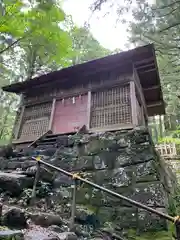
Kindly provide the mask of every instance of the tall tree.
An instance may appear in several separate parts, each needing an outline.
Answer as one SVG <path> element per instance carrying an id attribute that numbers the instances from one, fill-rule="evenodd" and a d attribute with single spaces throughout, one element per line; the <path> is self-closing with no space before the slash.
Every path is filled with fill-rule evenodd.
<path id="1" fill-rule="evenodd" d="M 60 6 L 53 1 L 22 1 L 4 0 L 0 7 L 1 11 L 0 26 L 0 86 L 9 84 L 10 82 L 21 81 L 29 79 L 38 74 L 43 72 L 44 73 L 48 71 L 56 65 L 66 66 L 68 64 L 63 60 L 72 52 L 71 39 L 67 30 L 62 24 L 65 20 L 65 14 L 60 7 Z M 0 97 L 1 101 L 0 106 L 0 139 L 9 138 L 9 134 L 13 125 L 14 118 L 18 103 L 18 97 L 11 94 L 7 94 L 0 91 Z"/>
<path id="2" fill-rule="evenodd" d="M 138 7 L 134 8 L 133 13 L 134 20 L 130 25 L 129 31 L 131 34 L 130 41 L 136 45 L 140 45 L 145 44 L 150 42 L 154 42 L 158 59 L 159 68 L 162 82 L 164 97 L 167 104 L 166 112 L 169 116 L 171 120 L 171 126 L 177 126 L 176 120 L 180 119 L 179 118 L 180 106 L 180 102 L 178 98 L 180 86 L 179 75 L 180 69 L 179 65 L 180 43 L 180 37 L 179 39 L 180 31 L 180 1 L 175 1 L 159 0 L 154 4 L 150 4 L 144 0 L 139 2 Z"/>
<path id="3" fill-rule="evenodd" d="M 106 56 L 110 54 L 110 50 L 107 49 L 101 46 L 99 42 L 94 38 L 90 31 L 87 27 L 83 27 L 79 28 L 75 26 L 74 25 L 70 33 L 72 39 L 73 55 L 71 58 L 72 62 L 72 65 L 74 65 L 85 62 L 102 57 Z"/>

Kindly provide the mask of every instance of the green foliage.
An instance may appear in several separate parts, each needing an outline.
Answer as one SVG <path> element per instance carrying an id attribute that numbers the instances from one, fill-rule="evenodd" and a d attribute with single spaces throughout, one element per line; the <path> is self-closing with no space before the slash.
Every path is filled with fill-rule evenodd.
<path id="1" fill-rule="evenodd" d="M 158 141 L 158 143 L 173 143 L 180 144 L 180 139 L 178 138 L 174 138 L 170 136 L 166 136 L 168 137 L 160 138 Z"/>
<path id="2" fill-rule="evenodd" d="M 110 54 L 110 52 L 109 50 L 102 47 L 96 39 L 94 39 L 94 38 L 88 29 L 89 28 L 77 28 L 75 25 L 72 29 L 71 34 L 73 45 L 74 54 L 73 55 L 71 59 L 72 59 L 72 65 L 78 64 L 84 62 L 102 57 L 106 56 Z"/>
<path id="3" fill-rule="evenodd" d="M 167 233 L 169 232 L 165 232 L 161 231 L 163 232 L 159 232 L 155 233 L 153 232 L 142 234 L 140 235 L 142 236 L 137 236 L 133 235 L 129 237 L 129 239 L 140 240 L 152 240 L 150 239 L 159 240 L 168 240 L 173 239 L 171 234 Z"/>
<path id="4" fill-rule="evenodd" d="M 0 86 L 7 85 L 13 82 L 18 82 L 33 78 L 35 76 L 76 64 L 104 56 L 109 54 L 109 50 L 103 48 L 94 38 L 87 28 L 80 28 L 76 27 L 72 20 L 71 16 L 66 16 L 58 1 L 51 0 L 47 1 L 37 0 L 33 1 L 25 0 L 5 0 L 0 2 L 0 10 L 1 14 L 0 23 Z M 19 97 L 12 94 L 4 93 L 0 90 L 0 141 L 7 142 L 11 139 L 11 133 L 14 122 L 17 108 L 18 110 Z"/>
<path id="5" fill-rule="evenodd" d="M 180 19 L 180 1 L 174 1 L 170 2 L 165 0 L 159 0 L 152 4 L 145 0 L 142 1 L 137 1 L 137 6 L 133 10 L 133 20 L 130 24 L 129 31 L 131 35 L 129 40 L 136 45 L 146 44 L 151 42 L 155 42 L 156 53 L 158 58 L 158 62 L 162 85 L 163 89 L 164 99 L 167 104 L 166 111 L 168 115 L 174 116 L 173 124 L 176 125 L 175 121 L 179 119 L 180 107 L 180 102 L 178 98 L 179 92 L 180 83 L 179 78 L 179 55 L 180 47 L 179 49 Z"/>

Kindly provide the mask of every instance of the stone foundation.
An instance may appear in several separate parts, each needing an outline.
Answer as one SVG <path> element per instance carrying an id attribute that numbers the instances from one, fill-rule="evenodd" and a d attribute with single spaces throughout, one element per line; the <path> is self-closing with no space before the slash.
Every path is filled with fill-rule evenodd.
<path id="1" fill-rule="evenodd" d="M 152 143 L 147 129 L 141 128 L 137 128 L 133 130 L 127 130 L 94 134 L 79 134 L 68 136 L 59 137 L 57 140 L 58 149 L 54 157 L 46 160 L 51 163 L 68 171 L 75 172 L 80 172 L 86 178 L 93 182 L 160 211 L 167 212 L 171 196 L 175 190 L 176 182 L 173 174 L 156 152 Z M 101 227 L 107 225 L 119 230 L 133 228 L 140 231 L 147 230 L 156 230 L 167 229 L 167 222 L 155 215 L 135 207 L 126 202 L 84 184 L 78 188 L 77 197 L 77 209 L 76 216 L 79 222 L 85 221 L 85 215 L 95 216 L 95 221 L 91 218 L 91 223 L 95 228 L 100 225 Z M 56 173 L 51 182 L 53 186 L 53 193 L 51 197 L 54 203 L 54 209 L 60 215 L 69 219 L 70 215 L 72 185 L 73 183 L 71 179 L 60 173 Z M 9 160 L 1 160 L 0 166 L 2 170 L 21 168 L 29 177 L 31 172 L 31 167 L 35 165 L 35 161 L 31 161 L 31 157 L 28 156 Z M 53 146 L 45 146 L 41 152 L 42 156 L 48 153 L 53 153 Z"/>
<path id="2" fill-rule="evenodd" d="M 55 159 L 50 162 L 68 171 L 79 171 L 84 172 L 84 177 L 102 186 L 163 212 L 167 212 L 169 196 L 172 190 L 172 183 L 174 177 L 163 161 L 159 157 L 155 151 L 150 138 L 149 134 L 147 130 L 138 128 L 130 131 L 107 132 L 101 134 L 69 136 L 69 143 L 66 143 L 66 146 L 59 148 Z M 143 230 L 166 229 L 167 225 L 165 219 L 160 219 L 156 215 L 150 214 L 143 210 L 135 208 L 126 202 L 111 196 L 101 191 L 94 189 L 84 184 L 78 191 L 77 196 L 77 205 L 91 207 L 101 223 L 110 222 L 117 227 L 122 228 L 128 228 L 130 227 Z M 58 174 L 56 186 L 60 184 L 67 190 L 68 185 L 72 184 L 71 180 L 60 174 Z"/>

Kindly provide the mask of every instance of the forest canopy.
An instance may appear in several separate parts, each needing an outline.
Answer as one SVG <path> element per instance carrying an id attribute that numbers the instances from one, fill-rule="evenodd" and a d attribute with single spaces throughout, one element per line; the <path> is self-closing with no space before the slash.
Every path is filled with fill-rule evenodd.
<path id="1" fill-rule="evenodd" d="M 0 2 L 0 12 L 1 16 L 0 21 L 0 85 L 2 86 L 14 82 L 24 81 L 30 79 L 35 76 L 65 67 L 108 55 L 113 52 L 108 49 L 104 48 L 93 36 L 88 26 L 78 27 L 73 21 L 71 16 L 64 12 L 62 5 L 62 1 L 54 0 L 4 0 Z M 154 43 L 156 50 L 164 97 L 167 106 L 166 109 L 165 125 L 169 131 L 177 129 L 180 116 L 179 112 L 180 110 L 178 95 L 180 85 L 179 76 L 180 66 L 179 68 L 180 34 L 180 1 L 176 0 L 169 1 L 165 0 L 152 1 L 146 0 L 126 0 L 122 1 L 114 0 L 94 0 L 91 6 L 91 13 L 102 11 L 105 6 L 110 11 L 106 14 L 111 14 L 111 8 L 115 9 L 117 23 L 126 24 L 129 36 L 128 43 L 130 47 L 140 46 L 149 43 Z M 3 141 L 10 137 L 14 119 L 19 100 L 18 97 L 12 94 L 7 94 L 1 91 L 0 116 L 0 139 Z M 131 15 L 132 19 L 127 18 L 128 11 Z"/>

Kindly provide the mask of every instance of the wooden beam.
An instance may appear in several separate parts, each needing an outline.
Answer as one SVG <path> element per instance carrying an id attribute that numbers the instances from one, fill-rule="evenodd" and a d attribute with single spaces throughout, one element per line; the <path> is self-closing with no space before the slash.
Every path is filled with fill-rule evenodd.
<path id="1" fill-rule="evenodd" d="M 139 71 L 139 72 L 141 75 L 149 72 L 156 71 L 156 68 L 152 68 L 154 69 L 151 69 L 143 71 Z"/>
<path id="2" fill-rule="evenodd" d="M 137 65 L 136 68 L 138 70 L 145 68 L 154 66 L 154 62 L 146 65 L 143 65 L 138 67 Z"/>
<path id="3" fill-rule="evenodd" d="M 15 134 L 15 138 L 17 141 L 18 137 L 22 123 L 23 118 L 25 109 L 25 105 L 24 107 L 23 105 L 21 110 L 19 122 L 16 129 L 17 129 Z"/>
<path id="4" fill-rule="evenodd" d="M 51 130 L 52 130 L 52 126 L 54 117 L 55 109 L 56 102 L 56 98 L 53 98 L 52 106 L 50 120 L 49 121 L 49 125 L 48 129 Z"/>
<path id="5" fill-rule="evenodd" d="M 148 91 L 155 90 L 160 88 L 160 85 L 156 85 L 148 88 L 143 88 L 143 91 Z"/>
<path id="6" fill-rule="evenodd" d="M 36 138 L 33 142 L 28 145 L 28 148 L 31 147 L 37 143 L 37 141 L 38 141 L 44 138 L 46 135 L 51 134 L 53 133 L 51 132 L 53 131 L 49 130 L 48 131 L 44 133 L 40 136 Z"/>
<path id="7" fill-rule="evenodd" d="M 137 103 L 136 96 L 135 85 L 134 81 L 131 81 L 130 84 L 130 92 L 131 106 L 131 110 L 132 122 L 134 126 L 137 126 L 138 125 L 137 110 L 137 106 L 136 101 Z"/>
<path id="8" fill-rule="evenodd" d="M 87 129 L 89 130 L 90 129 L 91 119 L 91 91 L 88 91 L 88 95 L 87 108 Z"/>
<path id="9" fill-rule="evenodd" d="M 139 77 L 135 68 L 134 69 L 134 80 L 137 92 L 140 98 L 144 111 L 146 119 L 145 120 L 149 119 L 148 118 L 148 116 L 147 109 L 145 99 L 143 94 L 143 90 L 141 85 L 140 82 Z"/>
<path id="10" fill-rule="evenodd" d="M 111 131 L 115 131 L 125 129 L 133 129 L 134 127 L 132 123 L 128 123 L 130 124 L 116 124 L 103 127 L 97 128 L 92 128 L 88 131 L 91 133 L 100 132 Z"/>
<path id="11" fill-rule="evenodd" d="M 72 92 L 66 93 L 59 95 L 56 96 L 56 100 L 61 100 L 59 99 L 66 98 L 75 97 L 80 95 L 87 94 L 88 91 L 96 91 L 105 89 L 109 87 L 123 86 L 124 85 L 128 84 L 132 79 L 129 77 L 127 77 L 123 78 L 123 76 L 120 80 L 119 77 L 117 80 L 106 82 L 102 85 L 95 84 L 97 85 L 88 84 L 86 88 L 85 86 L 84 89 L 76 92 Z M 26 106 L 31 106 L 35 104 L 45 103 L 48 102 L 52 101 L 52 97 L 48 95 L 47 98 L 45 98 L 41 100 L 37 100 L 27 103 L 26 102 Z"/>
<path id="12" fill-rule="evenodd" d="M 154 61 L 154 57 L 150 57 L 152 58 L 149 58 L 139 61 L 134 62 L 134 66 L 138 68 L 138 66 L 136 65 L 141 64 L 139 65 L 146 63 L 150 63 L 148 62 Z"/>
<path id="13" fill-rule="evenodd" d="M 160 102 L 156 102 L 152 104 L 147 104 L 147 108 L 155 107 L 160 106 L 161 106 L 165 103 L 162 101 L 158 101 Z"/>

